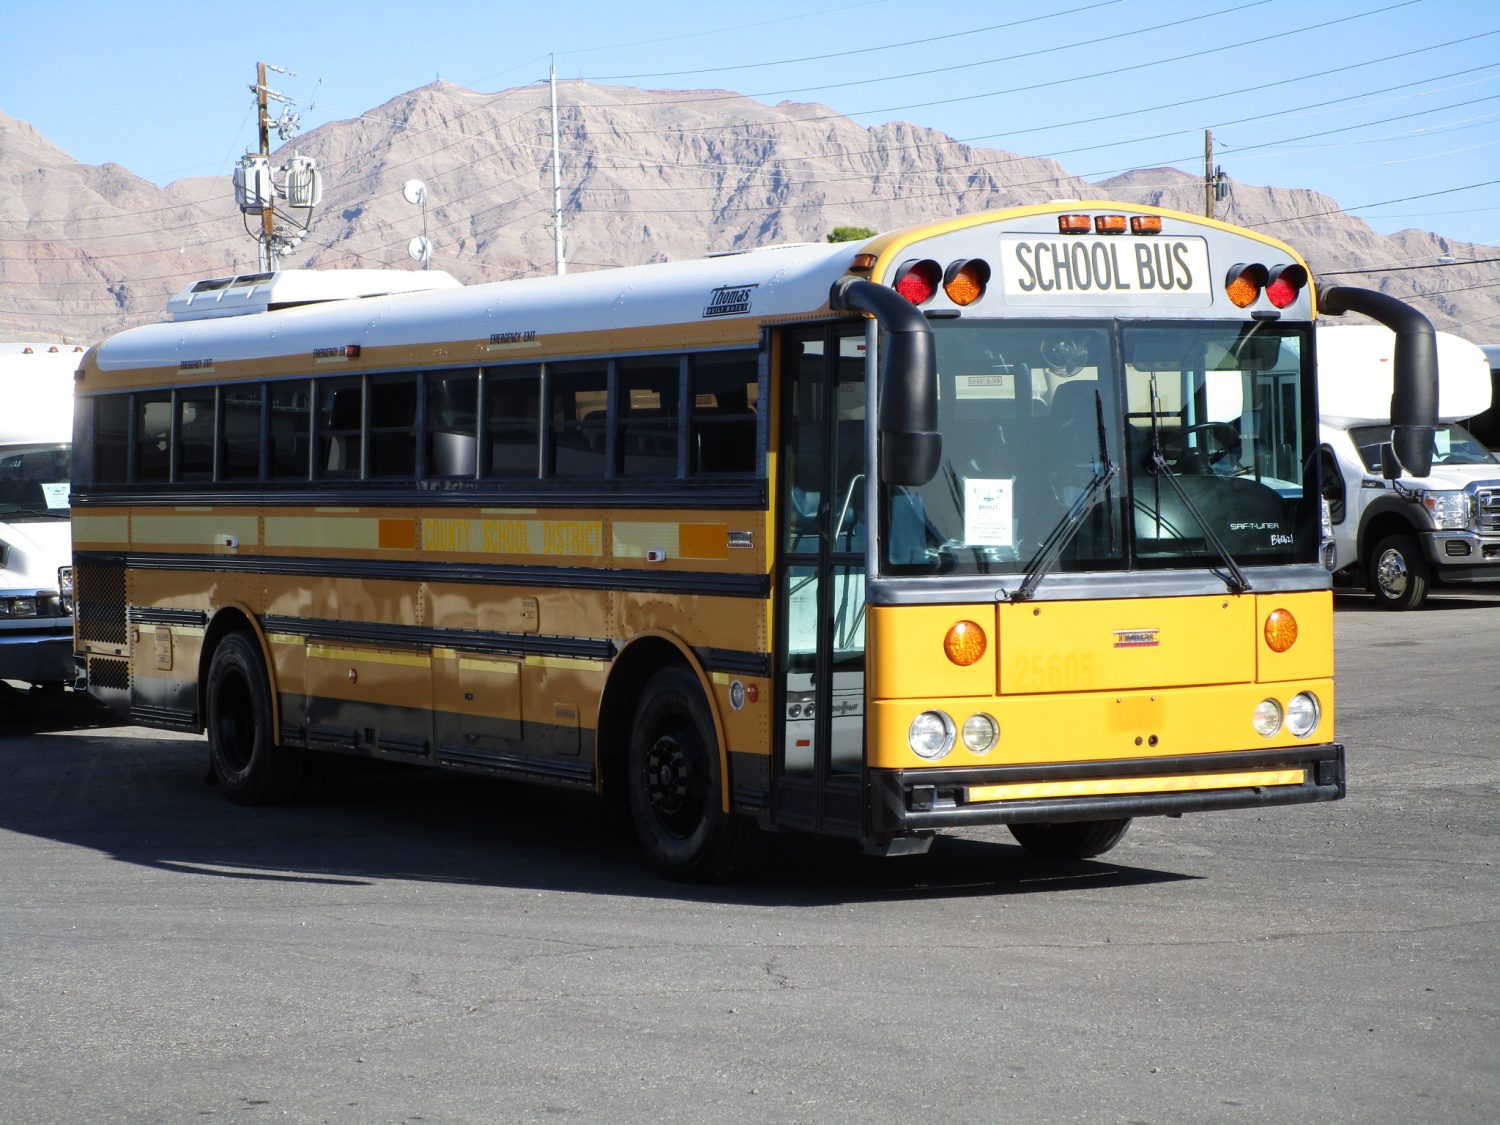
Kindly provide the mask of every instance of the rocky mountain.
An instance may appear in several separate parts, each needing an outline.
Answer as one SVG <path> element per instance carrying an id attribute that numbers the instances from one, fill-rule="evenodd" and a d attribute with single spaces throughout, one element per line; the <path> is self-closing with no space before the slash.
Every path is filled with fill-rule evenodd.
<path id="1" fill-rule="evenodd" d="M 767 106 L 727 91 L 656 91 L 571 83 L 563 87 L 560 139 L 566 257 L 572 272 L 792 241 L 818 241 L 839 224 L 888 229 L 922 220 L 1057 198 L 1117 198 L 1202 213 L 1202 182 L 1176 169 L 1148 169 L 1090 185 L 1052 161 L 970 146 L 908 122 L 863 127 L 817 104 Z M 357 119 L 323 125 L 275 153 L 277 165 L 294 151 L 314 157 L 323 173 L 324 194 L 306 238 L 281 261 L 288 267 L 419 267 L 406 256 L 407 242 L 423 230 L 423 213 L 400 194 L 406 180 L 421 179 L 427 185 L 426 230 L 435 248 L 432 263 L 468 283 L 553 272 L 551 133 L 545 88 L 534 86 L 486 95 L 441 82 L 403 94 Z M 89 343 L 124 327 L 162 319 L 167 297 L 193 279 L 257 269 L 257 246 L 226 177 L 184 179 L 160 188 L 113 164 L 80 165 L 25 123 L 0 115 L 0 339 L 53 339 Z M 1413 229 L 1385 237 L 1317 192 L 1234 183 L 1218 217 L 1272 233 L 1298 247 L 1319 273 L 1500 256 L 1500 251 Z M 1500 297 L 1493 266 L 1455 265 L 1349 278 L 1419 302 L 1437 325 L 1481 341 L 1500 336 Z"/>

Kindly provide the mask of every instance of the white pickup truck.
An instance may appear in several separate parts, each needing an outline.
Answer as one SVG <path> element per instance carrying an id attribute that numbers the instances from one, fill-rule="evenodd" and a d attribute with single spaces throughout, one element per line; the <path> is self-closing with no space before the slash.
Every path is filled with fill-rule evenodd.
<path id="1" fill-rule="evenodd" d="M 1492 394 L 1489 362 L 1480 347 L 1448 333 L 1436 333 L 1439 380 L 1438 415 L 1430 473 L 1422 477 L 1403 476 L 1390 454 L 1393 332 L 1379 325 L 1321 326 L 1317 329 L 1320 430 L 1320 472 L 1332 522 L 1334 585 L 1367 589 L 1388 609 L 1414 609 L 1422 604 L 1434 583 L 1500 582 L 1500 461 L 1456 422 L 1488 410 Z"/>
<path id="2" fill-rule="evenodd" d="M 70 466 L 74 374 L 86 349 L 72 344 L 0 343 L 0 389 L 7 407 L 0 415 L 0 680 L 18 681 L 37 688 L 59 690 L 74 678 L 71 597 Z"/>

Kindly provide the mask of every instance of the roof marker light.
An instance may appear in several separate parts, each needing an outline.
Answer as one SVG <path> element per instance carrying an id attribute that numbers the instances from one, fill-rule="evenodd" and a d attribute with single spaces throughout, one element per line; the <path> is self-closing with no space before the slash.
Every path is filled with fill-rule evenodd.
<path id="1" fill-rule="evenodd" d="M 1088 215 L 1070 214 L 1058 215 L 1058 222 L 1059 232 L 1063 234 L 1086 234 L 1092 229 L 1092 221 Z"/>
<path id="2" fill-rule="evenodd" d="M 1149 234 L 1160 234 L 1162 230 L 1162 217 L 1157 215 L 1141 216 L 1130 217 L 1130 224 L 1131 232 L 1136 235 Z"/>
<path id="3" fill-rule="evenodd" d="M 1100 215 L 1095 217 L 1094 224 L 1095 234 L 1124 234 L 1127 228 L 1126 216 L 1122 215 Z"/>

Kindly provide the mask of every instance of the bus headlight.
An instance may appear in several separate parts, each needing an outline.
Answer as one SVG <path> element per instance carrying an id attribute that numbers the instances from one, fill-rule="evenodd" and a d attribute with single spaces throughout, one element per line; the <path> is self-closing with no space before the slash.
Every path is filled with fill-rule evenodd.
<path id="1" fill-rule="evenodd" d="M 996 720 L 988 714 L 979 713 L 970 716 L 963 724 L 962 739 L 967 749 L 976 754 L 985 753 L 992 749 L 998 740 L 999 730 Z"/>
<path id="2" fill-rule="evenodd" d="M 1286 712 L 1286 724 L 1289 731 L 1298 738 L 1305 738 L 1317 728 L 1320 717 L 1320 708 L 1316 696 L 1308 692 L 1297 693 L 1289 702 Z"/>
<path id="3" fill-rule="evenodd" d="M 1280 731 L 1283 720 L 1283 712 L 1281 706 L 1276 700 L 1268 698 L 1263 700 L 1256 706 L 1253 718 L 1253 724 L 1257 732 L 1263 736 L 1269 738 L 1274 736 Z"/>
<path id="4" fill-rule="evenodd" d="M 945 756 L 953 747 L 956 733 L 953 721 L 947 714 L 939 711 L 927 711 L 920 714 L 913 720 L 909 729 L 909 744 L 914 753 L 927 760 L 936 760 Z"/>

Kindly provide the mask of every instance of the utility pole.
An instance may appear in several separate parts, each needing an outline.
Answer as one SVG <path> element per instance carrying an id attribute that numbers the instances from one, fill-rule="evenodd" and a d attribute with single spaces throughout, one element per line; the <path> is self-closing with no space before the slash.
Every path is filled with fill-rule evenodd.
<path id="1" fill-rule="evenodd" d="M 1227 189 L 1223 170 L 1214 164 L 1214 147 L 1212 130 L 1205 130 L 1204 169 L 1205 208 L 1204 215 L 1211 219 L 1217 218 L 1215 204 L 1226 197 Z"/>
<path id="2" fill-rule="evenodd" d="M 550 68 L 552 157 L 553 205 L 553 219 L 555 242 L 555 273 L 560 276 L 566 273 L 560 178 L 560 158 L 555 59 Z"/>
<path id="3" fill-rule="evenodd" d="M 258 266 L 262 272 L 275 272 L 280 252 L 294 249 L 310 229 L 313 209 L 321 202 L 321 174 L 312 158 L 293 153 L 284 166 L 273 170 L 270 161 L 270 128 L 274 123 L 282 140 L 289 140 L 300 127 L 297 114 L 286 108 L 275 122 L 270 119 L 268 107 L 271 100 L 290 104 L 293 100 L 269 88 L 265 82 L 268 69 L 287 74 L 293 73 L 257 62 L 257 83 L 252 87 L 258 111 L 258 151 L 247 151 L 241 158 L 234 172 L 236 202 L 244 216 L 258 215 L 260 219 Z M 307 210 L 306 221 L 299 221 L 285 214 L 291 233 L 278 234 L 276 228 L 276 200 L 283 197 L 290 207 Z M 277 173 L 283 178 L 281 184 L 276 181 Z"/>
<path id="4" fill-rule="evenodd" d="M 269 137 L 270 121 L 268 113 L 268 95 L 265 63 L 258 60 L 256 90 L 258 113 L 259 150 L 268 167 L 270 152 Z M 277 258 L 274 245 L 274 214 L 272 206 L 267 206 L 261 211 L 262 231 L 260 242 L 260 267 L 263 272 L 274 272 L 277 267 Z"/>
<path id="5" fill-rule="evenodd" d="M 1204 182 L 1205 196 L 1204 200 L 1205 216 L 1211 218 L 1215 218 L 1213 172 L 1213 135 L 1211 129 L 1205 131 L 1204 168 Z"/>

